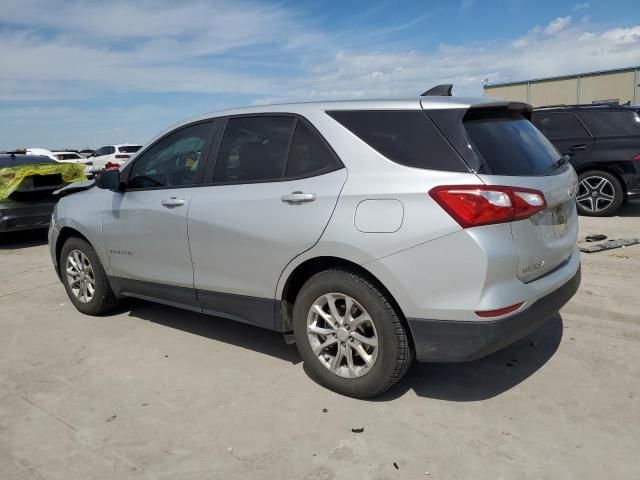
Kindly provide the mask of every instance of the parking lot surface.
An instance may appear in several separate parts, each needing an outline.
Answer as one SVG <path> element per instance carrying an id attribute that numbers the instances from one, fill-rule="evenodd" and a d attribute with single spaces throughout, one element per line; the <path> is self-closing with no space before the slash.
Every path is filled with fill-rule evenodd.
<path id="1" fill-rule="evenodd" d="M 8 479 L 315 479 L 574 479 L 640 479 L 640 245 L 584 255 L 582 288 L 561 313 L 524 340 L 485 359 L 464 364 L 417 364 L 397 386 L 375 401 L 352 400 L 321 388 L 306 376 L 294 345 L 285 345 L 281 335 L 242 324 L 139 301 L 128 301 L 113 315 L 100 318 L 84 316 L 74 309 L 51 267 L 44 233 L 0 236 L 0 479 Z M 626 205 L 615 218 L 581 218 L 581 236 L 600 232 L 614 238 L 640 236 L 640 203 Z"/>

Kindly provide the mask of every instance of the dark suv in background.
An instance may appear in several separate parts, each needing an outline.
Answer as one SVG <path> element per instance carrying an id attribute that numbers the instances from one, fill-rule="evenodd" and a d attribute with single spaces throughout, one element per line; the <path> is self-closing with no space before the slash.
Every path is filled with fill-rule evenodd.
<path id="1" fill-rule="evenodd" d="M 536 108 L 532 116 L 532 121 L 551 141 L 563 154 L 568 155 L 572 164 L 579 176 L 579 190 L 576 198 L 578 210 L 581 215 L 598 216 L 608 216 L 614 214 L 626 200 L 640 197 L 640 116 L 636 108 L 616 105 L 575 105 Z"/>

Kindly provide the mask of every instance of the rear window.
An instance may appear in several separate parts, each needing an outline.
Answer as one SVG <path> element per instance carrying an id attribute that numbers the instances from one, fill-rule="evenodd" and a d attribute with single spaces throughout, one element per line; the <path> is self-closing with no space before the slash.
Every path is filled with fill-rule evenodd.
<path id="1" fill-rule="evenodd" d="M 452 171 L 468 171 L 466 166 L 429 119 L 419 110 L 397 110 L 393 111 L 366 110 L 362 111 L 328 111 L 329 115 L 373 148 L 390 160 L 406 166 L 428 169 Z"/>
<path id="2" fill-rule="evenodd" d="M 491 174 L 513 176 L 539 176 L 557 173 L 556 162 L 561 158 L 560 154 L 544 135 L 528 120 L 520 114 L 514 113 L 493 113 L 489 114 L 481 113 L 470 113 L 465 116 L 464 125 L 475 151 L 479 154 Z"/>
<path id="3" fill-rule="evenodd" d="M 31 164 L 34 165 L 55 163 L 52 159 L 42 156 L 38 156 L 19 154 L 14 155 L 8 154 L 0 154 L 0 168 L 9 168 Z"/>
<path id="4" fill-rule="evenodd" d="M 597 111 L 584 111 L 580 112 L 580 116 L 596 137 L 636 136 L 640 136 L 640 116 L 632 110 L 622 111 Z"/>
<path id="5" fill-rule="evenodd" d="M 56 154 L 55 156 L 60 160 L 70 160 L 83 158 L 79 155 L 74 153 L 65 153 L 63 154 Z"/>
<path id="6" fill-rule="evenodd" d="M 118 147 L 119 152 L 124 153 L 134 153 L 140 150 L 141 146 L 137 145 L 130 145 L 128 146 L 122 146 Z"/>

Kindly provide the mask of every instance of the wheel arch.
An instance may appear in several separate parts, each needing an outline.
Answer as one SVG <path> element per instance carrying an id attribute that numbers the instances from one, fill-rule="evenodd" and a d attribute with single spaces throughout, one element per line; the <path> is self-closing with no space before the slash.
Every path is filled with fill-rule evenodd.
<path id="1" fill-rule="evenodd" d="M 76 237 L 82 239 L 91 245 L 91 243 L 88 238 L 79 231 L 72 227 L 64 226 L 60 231 L 56 240 L 55 251 L 55 256 L 58 267 L 58 272 L 60 272 L 60 259 L 61 251 L 65 243 L 69 238 Z"/>
<path id="2" fill-rule="evenodd" d="M 621 166 L 617 166 L 615 162 L 610 162 L 606 163 L 592 163 L 578 166 L 575 170 L 578 175 L 580 175 L 589 171 L 603 171 L 612 175 L 619 181 L 622 187 L 625 197 L 626 197 L 628 191 L 628 187 L 621 171 L 623 171 Z"/>
<path id="3" fill-rule="evenodd" d="M 377 277 L 361 265 L 349 260 L 340 257 L 330 256 L 318 256 L 307 259 L 299 264 L 291 271 L 284 284 L 280 298 L 280 317 L 284 331 L 292 331 L 292 318 L 293 306 L 300 290 L 306 281 L 317 273 L 330 269 L 340 268 L 351 271 L 360 275 L 367 279 L 385 294 L 393 306 L 404 325 L 413 348 L 413 338 L 405 317 L 399 304 L 391 293 Z"/>

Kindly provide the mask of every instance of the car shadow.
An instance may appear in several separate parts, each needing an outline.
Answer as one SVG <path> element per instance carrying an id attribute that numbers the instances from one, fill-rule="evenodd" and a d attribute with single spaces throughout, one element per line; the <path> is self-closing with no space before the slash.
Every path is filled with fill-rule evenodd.
<path id="1" fill-rule="evenodd" d="M 12 250 L 44 245 L 48 243 L 47 233 L 47 229 L 36 229 L 32 230 L 25 230 L 21 231 L 0 233 L 0 250 Z"/>
<path id="2" fill-rule="evenodd" d="M 388 391 L 370 401 L 379 402 L 393 401 L 412 389 L 420 397 L 459 402 L 480 401 L 502 394 L 525 380 L 543 366 L 553 355 L 560 345 L 563 333 L 563 323 L 561 315 L 557 314 L 540 328 L 523 339 L 487 357 L 475 361 L 463 363 L 415 363 L 402 380 Z M 301 360 L 295 345 L 287 345 L 281 334 L 243 323 L 134 299 L 127 299 L 115 313 L 126 313 L 130 316 L 218 341 L 278 358 L 297 365 Z M 305 368 L 312 380 L 313 375 Z"/>
<path id="3" fill-rule="evenodd" d="M 295 345 L 286 344 L 282 334 L 254 326 L 226 319 L 134 299 L 127 299 L 115 313 L 124 313 L 128 311 L 130 316 L 211 339 L 271 356 L 295 364 L 300 363 L 301 359 Z"/>
<path id="4" fill-rule="evenodd" d="M 640 201 L 633 200 L 635 201 L 630 201 L 626 203 L 621 207 L 619 211 L 615 213 L 615 216 L 626 217 L 640 217 Z"/>
<path id="5" fill-rule="evenodd" d="M 486 400 L 501 394 L 527 379 L 545 364 L 554 354 L 560 345 L 563 333 L 563 323 L 561 315 L 557 314 L 538 329 L 523 339 L 493 354 L 478 360 L 462 363 L 416 363 L 401 381 L 374 401 L 389 401 L 402 395 L 412 389 L 418 396 L 448 401 L 463 402 Z"/>

